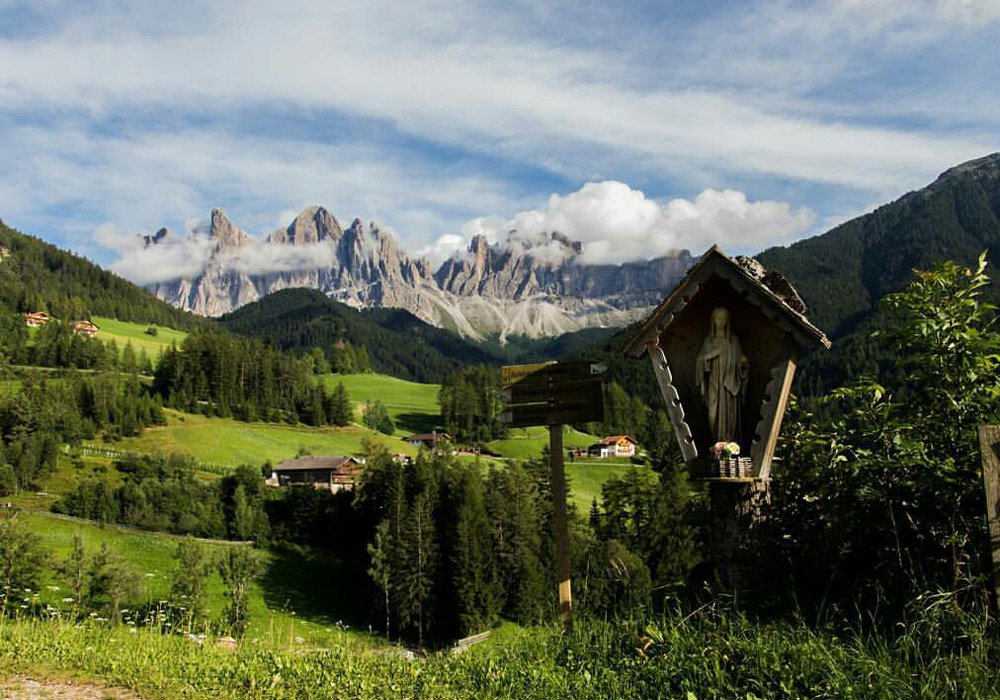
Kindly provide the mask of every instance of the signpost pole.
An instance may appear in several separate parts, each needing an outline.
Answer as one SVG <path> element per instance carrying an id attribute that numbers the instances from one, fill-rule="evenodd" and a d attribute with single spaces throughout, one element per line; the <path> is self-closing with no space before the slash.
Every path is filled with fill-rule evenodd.
<path id="1" fill-rule="evenodd" d="M 563 443 L 563 425 L 549 425 L 550 443 L 550 457 L 551 483 L 553 502 L 553 525 L 560 614 L 566 631 L 571 631 L 573 623 L 568 528 L 566 502 L 566 484 Z"/>
<path id="2" fill-rule="evenodd" d="M 566 501 L 567 495 L 563 440 L 563 425 L 601 420 L 603 416 L 603 390 L 599 375 L 607 369 L 599 363 L 582 362 L 550 363 L 501 367 L 500 374 L 505 411 L 499 416 L 502 422 L 511 427 L 548 426 L 550 439 L 550 480 L 553 502 L 552 518 L 560 614 L 566 631 L 570 631 L 573 624 L 569 542 Z"/>

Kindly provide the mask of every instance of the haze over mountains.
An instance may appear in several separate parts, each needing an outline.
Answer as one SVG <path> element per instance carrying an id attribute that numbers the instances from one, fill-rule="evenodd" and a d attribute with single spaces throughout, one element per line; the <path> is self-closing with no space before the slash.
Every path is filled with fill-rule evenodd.
<path id="1" fill-rule="evenodd" d="M 146 284 L 162 300 L 203 315 L 218 316 L 282 289 L 300 287 L 317 289 L 333 299 L 357 308 L 401 308 L 432 324 L 469 337 L 523 335 L 530 337 L 552 336 L 593 326 L 620 326 L 644 316 L 693 262 L 687 250 L 645 262 L 618 265 L 581 264 L 582 245 L 556 232 L 532 238 L 512 238 L 503 244 L 489 243 L 483 235 L 474 237 L 465 254 L 452 256 L 435 271 L 427 259 L 412 259 L 401 249 L 393 235 L 373 223 L 365 224 L 356 218 L 346 229 L 326 208 L 315 206 L 304 209 L 286 228 L 275 231 L 261 243 L 241 230 L 221 209 L 213 209 L 208 227 L 192 236 L 194 248 L 205 262 L 180 279 Z M 170 231 L 163 229 L 143 239 L 144 248 L 162 250 L 166 257 L 191 250 L 192 244 L 178 245 Z"/>

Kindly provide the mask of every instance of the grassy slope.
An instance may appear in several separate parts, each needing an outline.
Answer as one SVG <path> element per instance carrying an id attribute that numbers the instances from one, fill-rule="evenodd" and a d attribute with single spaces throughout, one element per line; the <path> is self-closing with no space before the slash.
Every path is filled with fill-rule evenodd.
<path id="1" fill-rule="evenodd" d="M 367 438 L 382 442 L 394 453 L 415 454 L 415 450 L 401 440 L 386 436 L 356 425 L 341 428 L 327 427 L 321 428 L 261 422 L 246 423 L 230 419 L 189 414 L 167 409 L 167 426 L 148 428 L 141 437 L 126 438 L 110 446 L 115 449 L 146 453 L 179 453 L 189 455 L 201 461 L 219 464 L 260 464 L 267 460 L 274 462 L 295 456 L 301 447 L 316 455 L 357 454 L 362 451 L 362 441 Z"/>
<path id="2" fill-rule="evenodd" d="M 250 598 L 250 623 L 248 638 L 253 644 L 292 640 L 294 644 L 325 647 L 338 646 L 365 648 L 375 645 L 378 640 L 368 635 L 344 631 L 337 626 L 338 621 L 353 622 L 357 615 L 357 591 L 364 584 L 357 579 L 365 575 L 328 556 L 314 555 L 309 557 L 279 552 L 264 553 L 268 568 L 261 580 L 253 586 Z M 109 526 L 105 527 L 43 513 L 21 513 L 19 517 L 41 538 L 43 546 L 61 560 L 70 551 L 75 533 L 80 535 L 88 552 L 94 555 L 105 541 L 142 577 L 140 598 L 132 602 L 141 604 L 163 600 L 168 596 L 174 564 L 174 552 L 181 538 L 164 534 L 146 533 Z M 209 610 L 211 615 L 220 615 L 226 603 L 223 584 L 218 574 L 213 574 L 209 589 Z M 49 585 L 61 587 L 58 591 L 45 587 L 42 593 L 57 605 L 66 594 L 66 583 L 55 574 Z M 218 553 L 233 544 L 219 542 L 207 545 Z M 297 585 L 304 577 L 323 585 L 307 586 Z"/>
<path id="3" fill-rule="evenodd" d="M 400 437 L 414 433 L 429 432 L 434 429 L 441 430 L 440 412 L 437 399 L 440 386 L 436 384 L 422 384 L 408 381 L 389 376 L 370 374 L 331 374 L 323 377 L 324 386 L 330 391 L 339 383 L 343 383 L 348 395 L 361 413 L 361 405 L 370 401 L 381 400 L 386 406 L 397 427 L 396 434 Z"/>
<path id="4" fill-rule="evenodd" d="M 630 463 L 628 459 L 599 459 L 581 460 L 566 460 L 566 471 L 569 484 L 569 500 L 584 512 L 589 508 L 594 498 L 600 500 L 602 484 L 609 479 L 620 475 L 625 471 Z M 488 446 L 493 452 L 513 459 L 538 459 L 548 444 L 548 429 L 543 427 L 511 430 L 508 438 L 491 442 Z M 569 427 L 564 434 L 564 444 L 567 449 L 588 447 L 598 439 L 594 436 L 581 432 Z"/>
<path id="5" fill-rule="evenodd" d="M 187 336 L 186 332 L 164 327 L 157 327 L 158 332 L 156 336 L 152 336 L 145 333 L 150 324 L 141 324 L 121 321 L 105 317 L 93 317 L 94 322 L 100 327 L 97 338 L 105 342 L 114 340 L 120 349 L 124 349 L 125 345 L 130 342 L 137 353 L 144 348 L 151 360 L 155 361 L 159 354 L 173 343 L 180 345 Z"/>

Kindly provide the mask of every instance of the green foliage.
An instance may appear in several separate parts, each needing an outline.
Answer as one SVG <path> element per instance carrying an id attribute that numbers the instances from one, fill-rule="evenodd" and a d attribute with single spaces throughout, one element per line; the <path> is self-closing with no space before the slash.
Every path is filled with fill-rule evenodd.
<path id="1" fill-rule="evenodd" d="M 161 395 L 167 405 L 184 410 L 247 420 L 301 422 L 311 425 L 324 425 L 331 421 L 326 413 L 330 403 L 324 389 L 316 383 L 310 363 L 293 357 L 259 341 L 251 341 L 220 332 L 198 332 L 190 333 L 180 349 L 171 348 L 161 355 L 154 374 L 153 390 Z"/>
<path id="2" fill-rule="evenodd" d="M 249 618 L 248 609 L 248 599 L 250 586 L 263 572 L 263 563 L 257 552 L 249 547 L 229 547 L 218 560 L 218 569 L 226 588 L 226 595 L 229 601 L 224 617 L 224 622 L 234 637 L 240 638 L 245 634 Z"/>
<path id="3" fill-rule="evenodd" d="M 395 432 L 396 426 L 389 414 L 384 403 L 380 399 L 367 403 L 362 414 L 362 422 L 367 427 L 387 435 L 391 435 Z"/>
<path id="4" fill-rule="evenodd" d="M 206 545 L 189 537 L 178 543 L 175 554 L 176 564 L 171 577 L 171 598 L 174 605 L 185 610 L 185 621 L 189 632 L 202 627 L 206 616 L 208 585 L 210 577 L 216 567 L 215 559 Z"/>
<path id="5" fill-rule="evenodd" d="M 601 616 L 639 619 L 650 607 L 652 583 L 649 569 L 640 557 L 619 541 L 612 539 L 605 542 L 595 542 L 587 553 L 587 574 L 581 584 L 583 591 L 581 606 L 586 610 Z"/>
<path id="6" fill-rule="evenodd" d="M 547 511 L 537 484 L 525 468 L 516 462 L 502 469 L 494 468 L 490 470 L 487 481 L 486 504 L 495 543 L 498 571 L 502 587 L 506 594 L 503 608 L 505 615 L 522 622 L 537 621 L 546 617 L 550 607 L 548 591 L 548 577 L 543 567 L 547 561 L 543 543 L 543 519 Z"/>
<path id="7" fill-rule="evenodd" d="M 88 575 L 90 563 L 82 537 L 78 532 L 73 535 L 73 543 L 70 551 L 60 564 L 60 571 L 69 582 L 69 588 L 72 600 L 72 616 L 77 617 L 80 613 L 87 598 L 88 588 Z"/>
<path id="8" fill-rule="evenodd" d="M 0 618 L 13 609 L 14 603 L 20 600 L 19 596 L 37 590 L 41 579 L 47 567 L 48 555 L 41 547 L 38 537 L 19 523 L 16 517 L 2 513 L 0 517 Z"/>
<path id="9" fill-rule="evenodd" d="M 87 602 L 91 610 L 101 611 L 114 626 L 120 624 L 122 607 L 124 603 L 134 598 L 139 592 L 139 574 L 126 564 L 123 558 L 105 542 L 92 560 L 89 571 L 87 594 Z"/>
<path id="10" fill-rule="evenodd" d="M 269 526 L 264 509 L 263 479 L 257 469 L 242 466 L 219 481 L 206 482 L 196 479 L 193 461 L 177 455 L 169 456 L 129 455 L 115 462 L 115 468 L 125 481 L 121 486 L 113 487 L 106 478 L 83 480 L 54 506 L 55 511 L 102 522 L 114 522 L 149 530 L 213 538 L 229 537 L 236 540 L 263 539 L 268 536 Z"/>
<path id="11" fill-rule="evenodd" d="M 986 538 L 982 518 L 983 507 L 976 425 L 1000 421 L 1000 343 L 992 308 L 979 301 L 986 282 L 984 257 L 971 269 L 949 262 L 917 275 L 907 290 L 886 300 L 901 315 L 902 325 L 882 338 L 891 344 L 905 381 L 894 388 L 866 379 L 832 393 L 826 420 L 813 422 L 806 415 L 790 425 L 782 454 L 785 464 L 775 495 L 776 515 L 772 520 L 778 550 L 790 557 L 804 596 L 810 593 L 882 607 L 884 613 L 899 615 L 909 599 L 926 590 L 954 590 L 981 572 L 978 550 Z"/>
<path id="12" fill-rule="evenodd" d="M 603 496 L 602 512 L 597 514 L 598 531 L 604 540 L 618 542 L 645 562 L 658 586 L 671 585 L 684 581 L 689 571 L 698 562 L 695 547 L 695 531 L 689 522 L 690 516 L 688 512 L 689 489 L 685 469 L 681 466 L 673 466 L 666 469 L 659 479 L 647 468 L 630 468 L 621 476 L 607 481 L 602 488 Z"/>
<path id="13" fill-rule="evenodd" d="M 503 437 L 506 429 L 498 422 L 503 403 L 499 400 L 499 372 L 483 364 L 448 375 L 442 383 L 439 396 L 442 417 L 447 431 L 457 440 L 471 442 L 484 442 Z"/>
<path id="14" fill-rule="evenodd" d="M 458 612 L 458 636 L 465 636 L 489 629 L 497 624 L 503 600 L 498 571 L 498 562 L 494 552 L 494 542 L 486 511 L 483 479 L 477 468 L 471 465 L 462 465 L 455 468 L 448 488 L 451 508 L 456 511 L 453 539 L 451 543 L 452 574 Z"/>
<path id="15" fill-rule="evenodd" d="M 350 400 L 343 382 L 339 382 L 331 393 L 327 412 L 327 416 L 331 424 L 339 426 L 346 426 L 353 420 L 353 413 Z"/>

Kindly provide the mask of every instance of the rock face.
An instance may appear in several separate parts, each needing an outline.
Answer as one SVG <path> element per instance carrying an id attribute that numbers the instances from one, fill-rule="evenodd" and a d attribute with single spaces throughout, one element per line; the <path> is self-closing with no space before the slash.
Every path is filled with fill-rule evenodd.
<path id="1" fill-rule="evenodd" d="M 466 253 L 453 256 L 434 271 L 426 259 L 412 260 L 399 247 L 393 236 L 373 223 L 366 225 L 356 218 L 346 230 L 324 207 L 314 206 L 303 210 L 287 228 L 274 231 L 261 244 L 233 224 L 219 208 L 213 211 L 202 241 L 208 250 L 206 264 L 199 274 L 149 286 L 159 298 L 202 315 L 219 315 L 281 289 L 293 287 L 317 288 L 336 300 L 355 307 L 395 307 L 407 309 L 426 322 L 472 337 L 522 335 L 533 337 L 555 335 L 587 327 L 624 325 L 646 314 L 693 263 L 687 251 L 645 262 L 620 265 L 585 265 L 577 262 L 583 245 L 555 232 L 530 241 L 513 237 L 507 244 L 490 244 L 482 235 L 474 238 Z M 165 229 L 142 238 L 147 249 L 171 240 L 170 232 Z"/>

